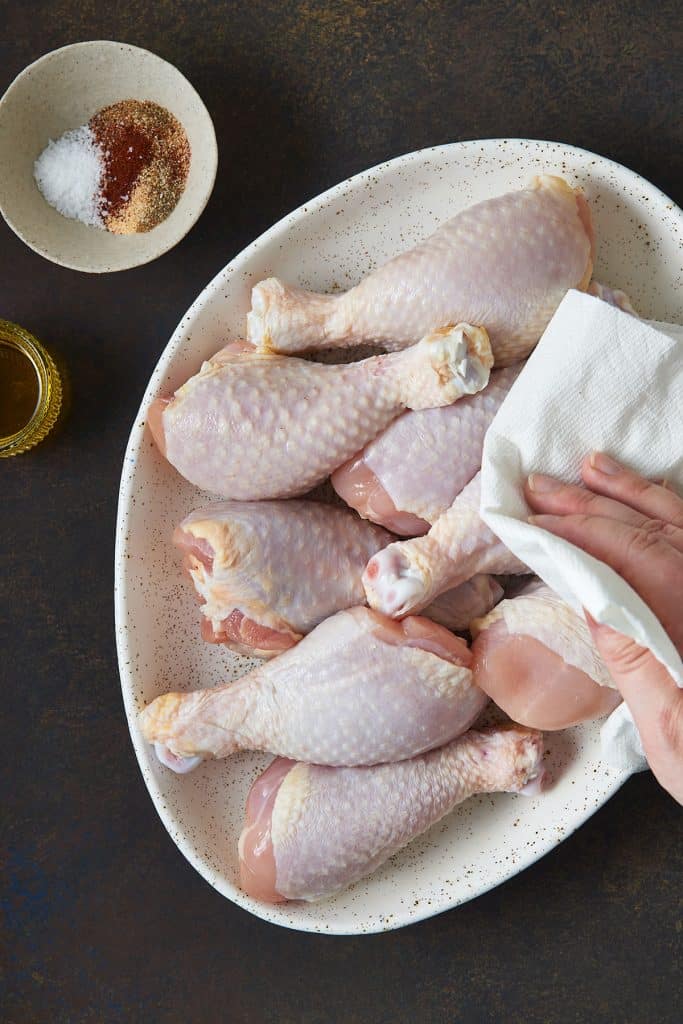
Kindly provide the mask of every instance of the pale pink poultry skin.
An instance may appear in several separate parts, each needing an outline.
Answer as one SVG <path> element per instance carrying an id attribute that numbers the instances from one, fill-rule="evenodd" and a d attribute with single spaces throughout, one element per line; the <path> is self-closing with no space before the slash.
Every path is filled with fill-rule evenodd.
<path id="1" fill-rule="evenodd" d="M 321 295 L 290 286 L 273 277 L 256 285 L 252 292 L 252 308 L 248 316 L 248 339 L 263 351 L 294 352 L 371 343 L 392 350 L 412 345 L 432 329 L 462 320 L 487 327 L 498 368 L 525 358 L 537 342 L 566 292 L 571 288 L 586 289 L 592 276 L 593 236 L 589 209 L 583 196 L 559 177 L 544 175 L 535 179 L 530 187 L 488 200 L 462 211 L 415 248 L 392 259 L 345 294 Z"/>
<path id="2" fill-rule="evenodd" d="M 410 540 L 398 541 L 384 548 L 371 558 L 363 575 L 363 583 L 369 605 L 388 616 L 398 618 L 426 607 L 439 595 L 481 573 L 497 575 L 527 573 L 529 569 L 512 554 L 492 532 L 479 516 L 480 490 L 480 473 L 476 475 L 456 498 L 452 506 L 437 519 L 427 534 Z"/>
<path id="3" fill-rule="evenodd" d="M 519 363 L 501 370 L 494 370 L 485 389 L 446 408 L 406 412 L 395 420 L 377 437 L 332 475 L 331 482 L 339 496 L 362 516 L 400 535 L 416 537 L 427 532 L 431 523 L 450 507 L 455 499 L 480 468 L 485 434 L 523 366 Z"/>
<path id="4" fill-rule="evenodd" d="M 384 529 L 358 519 L 349 510 L 316 501 L 294 500 L 287 501 L 214 503 L 188 515 L 174 532 L 174 542 L 184 553 L 184 563 L 201 603 L 204 639 L 224 644 L 241 654 L 271 656 L 294 645 L 330 614 L 365 602 L 361 573 L 369 558 L 393 539 Z"/>
<path id="5" fill-rule="evenodd" d="M 585 620 L 544 584 L 534 581 L 526 586 L 517 597 L 502 602 L 485 617 L 472 623 L 474 668 L 476 681 L 510 717 L 521 724 L 545 730 L 558 730 L 609 714 L 621 701 L 620 695 L 614 688 L 606 667 L 594 646 Z"/>
<path id="6" fill-rule="evenodd" d="M 503 588 L 494 577 L 486 574 L 477 574 L 465 582 L 437 596 L 424 610 L 423 614 L 435 622 L 457 632 L 467 631 L 472 621 L 488 613 L 504 596 Z"/>
<path id="7" fill-rule="evenodd" d="M 292 499 L 288 501 L 250 502 L 216 502 L 195 511 L 183 520 L 174 533 L 174 542 L 184 554 L 183 562 L 201 605 L 203 638 L 249 656 L 271 657 L 293 646 L 323 620 L 338 611 L 364 603 L 365 597 L 361 576 L 369 558 L 395 539 L 386 530 L 357 518 L 350 510 L 316 501 Z M 424 611 L 428 617 L 452 630 L 465 630 L 472 619 L 483 615 L 502 597 L 502 589 L 491 577 L 482 576 L 442 595 Z"/>
<path id="8" fill-rule="evenodd" d="M 168 693 L 157 698 L 140 715 L 140 726 L 145 739 L 154 744 L 161 763 L 179 772 L 189 771 L 205 758 L 224 758 L 240 750 L 262 750 L 319 764 L 354 765 L 400 760 L 446 743 L 466 730 L 481 712 L 488 699 L 474 683 L 469 666 L 472 658 L 465 642 L 429 620 L 413 616 L 398 624 L 366 608 L 356 608 L 330 617 L 292 649 L 254 669 L 235 684 L 187 693 Z"/>
<path id="9" fill-rule="evenodd" d="M 487 384 L 492 358 L 486 330 L 461 324 L 434 332 L 411 349 L 343 365 L 328 365 L 227 346 L 169 399 L 157 398 L 148 412 L 148 423 L 159 449 L 184 477 L 200 488 L 228 499 L 255 500 L 296 496 L 311 490 L 407 408 L 418 409 L 450 404 L 461 396 L 477 392 Z"/>
<path id="10" fill-rule="evenodd" d="M 242 889 L 253 898 L 269 902 L 296 900 L 314 901 L 332 896 L 371 872 L 468 798 L 478 793 L 505 792 L 539 793 L 543 782 L 543 734 L 516 726 L 506 726 L 465 733 L 445 747 L 399 763 L 357 768 L 334 768 L 277 759 L 253 785 L 247 800 L 244 828 L 238 843 Z"/>

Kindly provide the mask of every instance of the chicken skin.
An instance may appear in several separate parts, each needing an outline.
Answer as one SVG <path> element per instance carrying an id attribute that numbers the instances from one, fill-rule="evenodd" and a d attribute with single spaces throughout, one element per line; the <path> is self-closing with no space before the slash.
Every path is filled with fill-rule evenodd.
<path id="1" fill-rule="evenodd" d="M 481 202 L 459 213 L 418 246 L 392 259 L 346 293 L 323 296 L 284 284 L 274 277 L 257 284 L 252 291 L 252 307 L 248 317 L 248 339 L 264 352 L 295 352 L 371 343 L 393 350 L 409 346 L 434 329 L 461 320 L 484 326 L 489 333 L 497 367 L 524 359 L 535 345 L 568 289 L 585 289 L 590 282 L 593 262 L 593 235 L 589 210 L 583 195 L 557 176 L 544 175 L 536 178 L 530 187 Z"/>
<path id="2" fill-rule="evenodd" d="M 247 800 L 244 828 L 238 844 L 242 888 L 253 897 L 270 903 L 297 899 L 313 901 L 332 896 L 372 871 L 451 811 L 458 804 L 477 793 L 540 791 L 543 780 L 543 734 L 517 726 L 504 726 L 466 733 L 444 747 L 403 762 L 372 767 L 336 768 L 277 759 L 253 785 Z"/>
<path id="3" fill-rule="evenodd" d="M 622 700 L 614 688 L 606 667 L 594 645 L 585 620 L 547 586 L 536 580 L 526 585 L 516 597 L 503 601 L 488 615 L 472 623 L 474 668 L 476 681 L 510 717 L 522 724 L 546 730 L 557 730 L 609 714 Z"/>
<path id="4" fill-rule="evenodd" d="M 170 398 L 157 398 L 148 412 L 148 423 L 160 451 L 185 478 L 198 487 L 227 499 L 248 500 L 289 497 L 304 494 L 321 482 L 405 410 L 448 405 L 464 395 L 475 393 L 486 385 L 493 360 L 486 330 L 460 323 L 432 333 L 408 351 L 374 357 L 345 365 L 328 365 L 227 346 Z"/>
<path id="5" fill-rule="evenodd" d="M 492 372 L 487 388 L 445 408 L 406 412 L 395 420 L 360 452 L 333 473 L 331 482 L 339 496 L 363 517 L 381 525 L 399 535 L 418 536 L 427 532 L 430 525 L 451 506 L 456 497 L 480 469 L 486 432 L 523 366 L 519 364 Z"/>
<path id="6" fill-rule="evenodd" d="M 427 619 L 412 616 L 398 624 L 364 607 L 338 613 L 325 621 L 295 647 L 250 672 L 235 684 L 187 693 L 170 693 L 160 696 L 144 710 L 139 720 L 142 731 L 164 765 L 184 774 L 205 758 L 224 758 L 240 750 L 264 750 L 287 757 L 333 765 L 364 765 L 404 759 L 447 742 L 471 726 L 487 702 L 487 696 L 475 685 L 470 669 L 471 655 L 464 641 Z"/>
<path id="7" fill-rule="evenodd" d="M 527 573 L 529 569 L 505 547 L 479 516 L 480 488 L 480 474 L 477 474 L 456 499 L 450 509 L 439 517 L 426 535 L 394 543 L 383 549 L 371 558 L 363 575 L 363 583 L 369 605 L 389 616 L 398 618 L 426 607 L 439 595 L 481 573 L 497 575 Z"/>
<path id="8" fill-rule="evenodd" d="M 385 530 L 361 520 L 346 509 L 319 502 L 293 499 L 289 501 L 247 502 L 221 501 L 194 511 L 175 529 L 174 542 L 184 553 L 184 563 L 200 600 L 203 619 L 202 634 L 208 641 L 225 644 L 239 653 L 268 657 L 290 647 L 332 613 L 365 602 L 361 574 L 369 558 L 393 539 Z"/>

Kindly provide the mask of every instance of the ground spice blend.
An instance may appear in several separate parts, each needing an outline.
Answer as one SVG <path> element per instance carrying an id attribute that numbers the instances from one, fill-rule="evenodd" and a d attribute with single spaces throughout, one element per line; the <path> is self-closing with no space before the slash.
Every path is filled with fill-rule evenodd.
<path id="1" fill-rule="evenodd" d="M 104 170 L 100 186 L 102 220 L 108 231 L 118 234 L 129 234 L 149 231 L 163 221 L 174 209 L 185 187 L 190 163 L 190 147 L 183 126 L 169 111 L 153 102 L 128 99 L 102 109 L 88 122 L 95 141 L 103 154 Z"/>

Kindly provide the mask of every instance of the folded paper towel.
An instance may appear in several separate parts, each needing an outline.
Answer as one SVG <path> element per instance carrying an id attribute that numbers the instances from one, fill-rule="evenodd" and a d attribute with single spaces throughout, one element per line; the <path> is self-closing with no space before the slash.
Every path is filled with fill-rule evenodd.
<path id="1" fill-rule="evenodd" d="M 581 460 L 592 450 L 604 450 L 634 470 L 651 479 L 666 479 L 679 493 L 683 492 L 683 329 L 674 325 L 642 321 L 590 295 L 569 291 L 494 420 L 486 436 L 482 468 L 481 515 L 494 532 L 524 562 L 578 611 L 585 607 L 596 621 L 605 623 L 649 648 L 683 687 L 683 663 L 676 649 L 654 614 L 630 586 L 609 567 L 569 543 L 527 522 L 530 511 L 523 496 L 523 483 L 530 472 L 544 472 L 568 482 L 579 483 Z M 602 729 L 603 752 L 610 761 L 624 771 L 646 768 L 642 745 L 628 709 L 623 704 L 608 719 Z"/>

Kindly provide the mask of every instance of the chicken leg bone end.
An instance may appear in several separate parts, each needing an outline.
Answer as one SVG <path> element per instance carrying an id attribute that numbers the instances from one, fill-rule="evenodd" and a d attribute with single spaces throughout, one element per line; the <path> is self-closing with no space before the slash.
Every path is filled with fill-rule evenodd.
<path id="1" fill-rule="evenodd" d="M 166 746 L 158 741 L 153 744 L 156 756 L 159 762 L 166 767 L 178 774 L 185 774 L 194 770 L 204 759 L 200 756 L 193 756 L 187 757 L 176 755 Z"/>
<path id="2" fill-rule="evenodd" d="M 409 353 L 414 363 L 414 372 L 411 376 L 409 393 L 404 397 L 408 408 L 418 409 L 448 405 L 463 396 L 479 392 L 487 385 L 493 361 L 493 356 L 488 335 L 485 329 L 464 323 L 439 328 L 424 337 Z"/>
<path id="3" fill-rule="evenodd" d="M 289 351 L 304 351 L 319 347 L 324 343 L 326 320 L 335 302 L 335 296 L 312 293 L 300 288 L 286 284 L 275 277 L 258 282 L 252 289 L 251 308 L 247 315 L 247 336 L 250 343 L 263 352 Z"/>
<path id="4" fill-rule="evenodd" d="M 410 563 L 398 543 L 390 545 L 380 551 L 370 559 L 363 575 L 362 580 L 368 602 L 371 608 L 380 611 L 393 618 L 402 617 L 425 603 L 427 582 L 424 574 L 419 567 Z"/>

